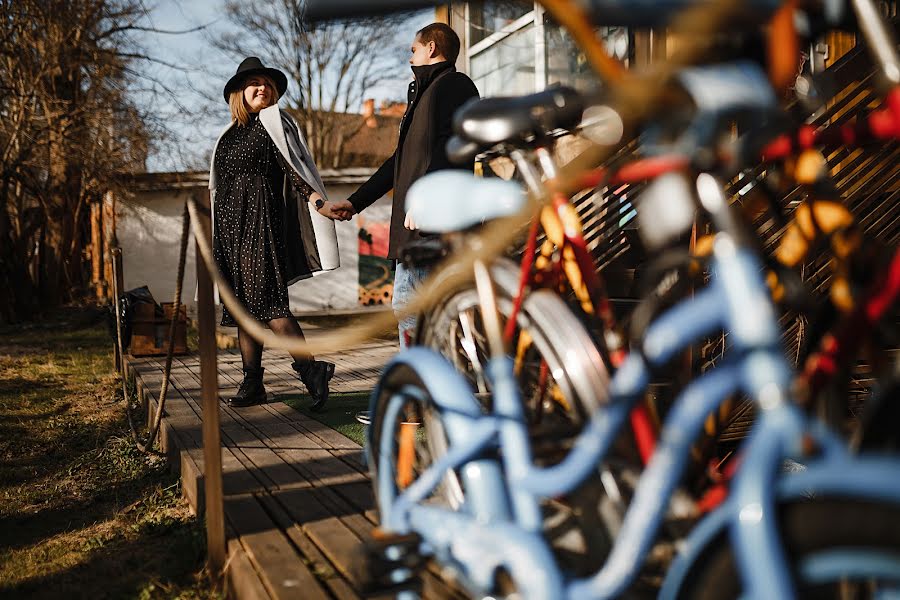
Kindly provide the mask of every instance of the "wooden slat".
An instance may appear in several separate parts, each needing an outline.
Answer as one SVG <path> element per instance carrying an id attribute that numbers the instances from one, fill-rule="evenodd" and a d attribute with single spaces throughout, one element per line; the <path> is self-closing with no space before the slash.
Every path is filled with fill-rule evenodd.
<path id="1" fill-rule="evenodd" d="M 281 529 L 266 512 L 254 496 L 232 496 L 225 499 L 227 519 L 240 537 L 241 543 L 257 570 L 270 596 L 275 600 L 301 597 L 313 600 L 328 600 L 328 595 L 311 572 Z"/>
<path id="2" fill-rule="evenodd" d="M 272 600 L 261 580 L 259 574 L 254 567 L 238 539 L 231 539 L 228 544 L 228 559 L 225 572 L 225 589 L 226 597 L 239 598 L 243 600 Z"/>

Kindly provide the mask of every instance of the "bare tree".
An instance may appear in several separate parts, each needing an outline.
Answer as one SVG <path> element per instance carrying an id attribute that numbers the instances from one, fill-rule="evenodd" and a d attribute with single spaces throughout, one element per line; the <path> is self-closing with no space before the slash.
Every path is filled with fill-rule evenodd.
<path id="1" fill-rule="evenodd" d="M 358 111 L 367 92 L 384 81 L 397 79 L 402 70 L 403 46 L 410 40 L 398 40 L 397 33 L 409 15 L 396 15 L 333 23 L 309 27 L 302 19 L 304 4 L 303 0 L 277 0 L 265 3 L 254 3 L 241 0 L 229 0 L 226 4 L 227 17 L 235 29 L 213 43 L 235 59 L 235 65 L 244 57 L 254 55 L 284 71 L 289 76 L 288 106 L 297 112 L 312 153 L 320 166 L 341 167 L 345 142 L 365 124 L 363 119 L 346 119 L 343 114 Z"/>
<path id="2" fill-rule="evenodd" d="M 74 299 L 85 286 L 87 270 L 84 254 L 89 203 L 97 200 L 125 172 L 143 169 L 149 137 L 139 111 L 128 99 L 127 89 L 134 76 L 133 63 L 141 58 L 128 33 L 141 29 L 139 21 L 147 12 L 139 0 L 0 0 L 0 103 L 0 323 L 27 318 L 44 308 Z"/>

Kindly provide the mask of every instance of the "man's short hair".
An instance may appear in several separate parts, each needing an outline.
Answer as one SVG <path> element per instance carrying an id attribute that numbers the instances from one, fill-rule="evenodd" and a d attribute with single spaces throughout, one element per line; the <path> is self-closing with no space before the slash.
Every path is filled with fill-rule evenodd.
<path id="1" fill-rule="evenodd" d="M 434 42 L 437 53 L 447 59 L 451 64 L 455 64 L 459 54 L 461 45 L 459 36 L 450 26 L 444 23 L 437 22 L 426 26 L 417 32 L 418 39 L 423 45 L 429 42 Z"/>

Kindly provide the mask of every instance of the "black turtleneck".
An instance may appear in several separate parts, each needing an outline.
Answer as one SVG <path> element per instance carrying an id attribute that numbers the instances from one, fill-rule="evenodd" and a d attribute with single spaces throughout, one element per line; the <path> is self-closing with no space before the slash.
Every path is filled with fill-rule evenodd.
<path id="1" fill-rule="evenodd" d="M 415 180 L 429 172 L 450 168 L 464 168 L 468 166 L 452 165 L 447 157 L 446 144 L 452 135 L 452 119 L 457 109 L 468 100 L 478 96 L 478 91 L 469 77 L 457 71 L 451 63 L 446 61 L 435 64 L 411 67 L 415 78 L 408 86 L 408 104 L 400 126 L 397 148 L 392 156 L 349 199 L 358 214 L 390 190 L 394 189 L 391 224 L 389 258 L 398 258 L 400 248 L 417 234 L 404 228 L 406 192 Z"/>

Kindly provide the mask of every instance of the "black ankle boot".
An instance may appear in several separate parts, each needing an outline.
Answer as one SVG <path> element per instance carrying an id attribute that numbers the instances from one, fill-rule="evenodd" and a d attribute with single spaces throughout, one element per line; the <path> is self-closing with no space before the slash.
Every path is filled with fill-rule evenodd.
<path id="1" fill-rule="evenodd" d="M 312 397 L 313 402 L 310 408 L 314 411 L 319 411 L 323 409 L 329 397 L 329 389 L 328 384 L 334 373 L 336 364 L 324 361 L 295 361 L 292 366 L 307 389 Z"/>
<path id="2" fill-rule="evenodd" d="M 232 407 L 245 407 L 264 402 L 266 398 L 266 393 L 263 383 L 263 375 L 264 369 L 244 368 L 244 378 L 236 395 L 225 402 Z"/>

